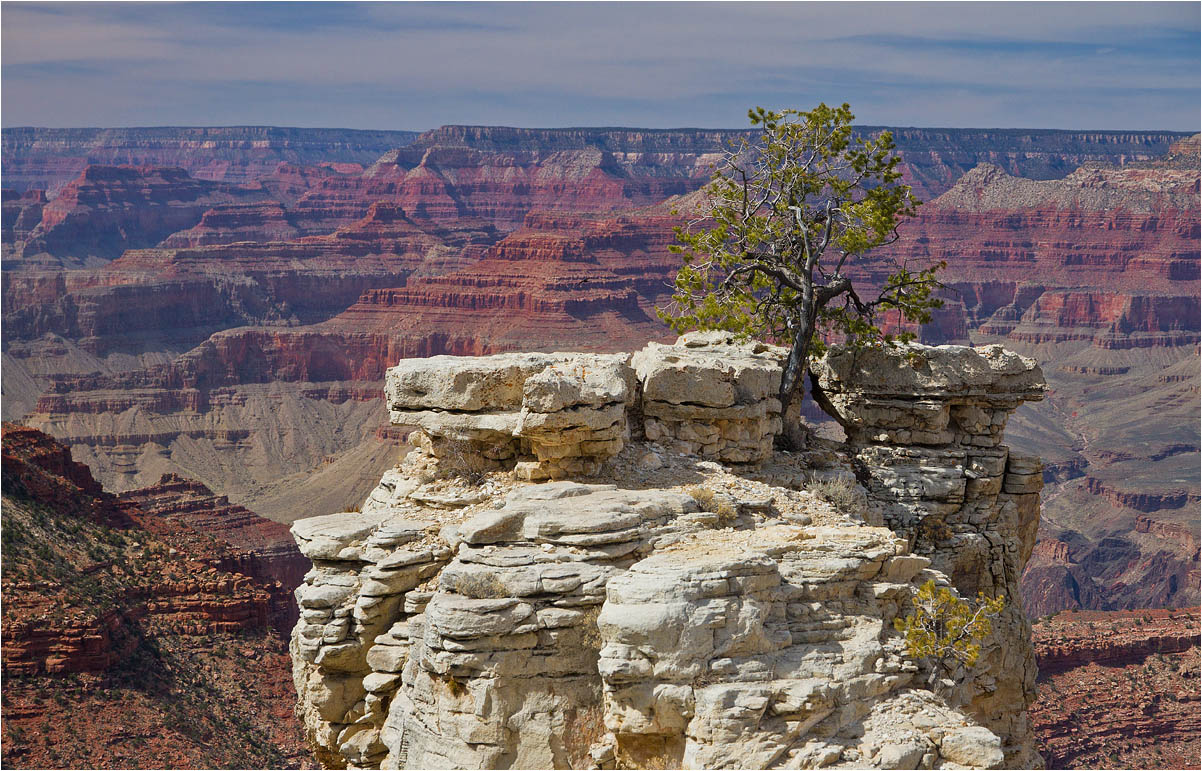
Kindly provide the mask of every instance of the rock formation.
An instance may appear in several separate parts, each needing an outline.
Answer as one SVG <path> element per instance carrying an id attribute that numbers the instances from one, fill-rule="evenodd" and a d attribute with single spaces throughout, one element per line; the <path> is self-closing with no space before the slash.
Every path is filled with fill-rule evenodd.
<path id="1" fill-rule="evenodd" d="M 1034 697 L 1035 663 L 1017 581 L 1033 544 L 1041 476 L 1038 458 L 1011 456 L 1001 441 L 1006 416 L 1024 400 L 1042 397 L 1042 375 L 1035 363 L 999 348 L 911 347 L 859 356 L 836 349 L 819 366 L 821 389 L 850 430 L 846 446 L 815 440 L 805 453 L 772 453 L 772 440 L 782 427 L 773 387 L 780 377 L 781 351 L 710 332 L 628 354 L 513 354 L 408 360 L 389 371 L 386 392 L 393 423 L 417 426 L 418 448 L 387 474 L 358 511 L 298 520 L 292 532 L 313 567 L 296 594 L 302 615 L 293 634 L 294 677 L 307 732 L 322 765 L 339 768 L 672 767 L 1033 767 L 1039 764 L 1025 710 Z M 1006 599 L 976 667 L 939 682 L 926 659 L 913 660 L 891 621 L 908 613 L 914 587 L 931 579 L 968 597 L 979 592 Z"/>
<path id="2" fill-rule="evenodd" d="M 231 504 L 226 496 L 217 496 L 201 483 L 172 474 L 166 474 L 154 485 L 119 494 L 119 500 L 133 504 L 150 516 L 179 522 L 194 530 L 208 534 L 233 548 L 234 554 L 222 557 L 216 566 L 222 570 L 241 573 L 265 583 L 279 582 L 282 586 L 290 589 L 300 585 L 309 564 L 298 551 L 286 525 L 268 520 L 243 507 Z"/>
<path id="3" fill-rule="evenodd" d="M 457 126 L 423 134 L 277 129 L 4 130 L 5 181 L 26 194 L 4 193 L 4 414 L 58 436 L 114 491 L 145 487 L 169 472 L 201 480 L 233 501 L 284 521 L 316 496 L 338 509 L 362 497 L 391 462 L 379 441 L 384 371 L 400 358 L 539 350 L 632 351 L 666 336 L 653 310 L 664 303 L 678 259 L 667 250 L 675 226 L 705 178 L 705 162 L 729 132 L 607 129 L 547 130 Z M 927 201 L 891 253 L 916 264 L 946 258 L 947 304 L 920 333 L 924 343 L 997 343 L 1049 363 L 1050 398 L 1018 410 L 1008 442 L 1045 459 L 1050 517 L 1040 538 L 1050 543 L 1031 560 L 1026 605 L 1039 616 L 1066 607 L 1134 607 L 1197 603 L 1198 141 L 1169 133 L 1004 131 L 900 129 L 895 134 L 907 178 Z M 731 453 L 753 453 L 771 422 L 766 401 L 760 425 L 726 426 Z M 708 444 L 722 427 L 695 421 L 678 442 Z M 1184 527 L 1189 538 L 1167 536 L 1165 527 Z M 1158 526 L 1139 530 L 1141 516 Z"/>
<path id="4" fill-rule="evenodd" d="M 350 163 L 369 164 L 385 151 L 407 144 L 417 137 L 417 132 L 269 127 L 185 127 L 75 128 L 67 129 L 18 127 L 4 129 L 0 159 L 5 169 L 5 186 L 22 191 L 32 187 L 55 191 L 90 164 L 180 166 L 199 179 L 241 183 L 273 173 L 282 164 Z"/>
<path id="5" fill-rule="evenodd" d="M 24 256 L 46 253 L 65 260 L 67 265 L 115 259 L 126 249 L 153 246 L 174 231 L 189 226 L 214 204 L 263 198 L 263 191 L 194 179 L 182 168 L 89 165 L 42 208 L 40 221 L 28 234 L 20 250 Z"/>
<path id="6" fill-rule="evenodd" d="M 1121 165 L 1086 164 L 1061 179 L 1022 179 L 990 163 L 967 172 L 951 189 L 922 208 L 895 249 L 900 260 L 947 260 L 941 276 L 950 288 L 938 331 L 925 326 L 922 339 L 962 341 L 952 333 L 958 326 L 975 344 L 996 343 L 1048 363 L 1049 400 L 1019 410 L 1008 431 L 1013 447 L 1046 459 L 1045 518 L 1039 538 L 1048 545 L 1032 558 L 1025 581 L 1026 607 L 1034 618 L 1068 608 L 1119 609 L 1198 604 L 1198 507 L 1199 175 L 1197 136 L 1179 141 L 1161 158 Z M 1157 529 L 1142 528 L 1139 520 L 1152 518 Z"/>
<path id="7" fill-rule="evenodd" d="M 4 681 L 3 764 L 7 767 L 277 767 L 304 762 L 301 728 L 288 702 L 288 654 L 278 629 L 296 615 L 290 593 L 278 583 L 238 572 L 242 554 L 160 508 L 153 513 L 103 490 L 84 465 L 73 460 L 68 449 L 39 431 L 6 423 L 3 428 L 3 667 Z"/>
<path id="8" fill-rule="evenodd" d="M 633 361 L 643 393 L 642 411 L 646 439 L 676 451 L 737 463 L 758 462 L 770 457 L 774 437 L 782 432 L 781 407 L 777 394 L 785 351 L 760 345 L 747 350 L 731 350 L 729 336 L 718 333 L 685 335 L 672 347 L 651 343 Z"/>
<path id="9" fill-rule="evenodd" d="M 1062 612 L 1035 624 L 1034 644 L 1040 668 L 1038 686 L 1041 695 L 1031 708 L 1031 722 L 1049 766 L 1059 768 L 1190 768 L 1198 765 L 1201 740 L 1199 736 L 1199 617 L 1197 608 L 1107 612 L 1087 611 Z"/>

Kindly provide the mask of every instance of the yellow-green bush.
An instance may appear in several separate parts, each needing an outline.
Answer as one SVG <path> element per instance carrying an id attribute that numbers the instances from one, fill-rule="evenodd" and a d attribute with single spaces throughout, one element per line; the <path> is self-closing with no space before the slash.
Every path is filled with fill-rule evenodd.
<path id="1" fill-rule="evenodd" d="M 913 608 L 911 613 L 894 621 L 895 628 L 903 634 L 908 655 L 916 659 L 929 659 L 939 668 L 950 673 L 959 664 L 967 668 L 975 665 L 980 653 L 980 642 L 992 631 L 991 619 L 999 615 L 1005 604 L 1004 597 L 988 598 L 982 593 L 973 601 L 962 599 L 947 587 L 937 587 L 933 579 L 921 586 L 911 600 Z"/>

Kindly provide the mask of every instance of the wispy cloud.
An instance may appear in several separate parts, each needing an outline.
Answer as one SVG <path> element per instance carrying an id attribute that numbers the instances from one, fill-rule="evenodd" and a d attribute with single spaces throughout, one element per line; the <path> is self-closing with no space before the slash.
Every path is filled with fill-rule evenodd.
<path id="1" fill-rule="evenodd" d="M 1199 120 L 1199 13 L 1194 3 L 75 3 L 68 4 L 5 2 L 2 11 L 2 120 L 4 125 L 204 125 L 257 123 L 385 128 L 426 128 L 452 122 L 542 125 L 738 126 L 750 104 L 805 107 L 820 101 L 851 102 L 861 123 L 904 125 L 1197 129 Z"/>

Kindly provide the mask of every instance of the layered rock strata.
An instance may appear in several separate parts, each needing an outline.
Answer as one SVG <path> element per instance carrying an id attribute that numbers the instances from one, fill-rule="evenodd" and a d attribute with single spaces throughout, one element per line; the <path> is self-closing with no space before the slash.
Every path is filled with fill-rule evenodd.
<path id="1" fill-rule="evenodd" d="M 771 454 L 774 437 L 781 432 L 781 402 L 776 398 L 785 350 L 761 344 L 737 347 L 726 333 L 688 334 L 671 347 L 653 343 L 635 356 L 634 365 L 643 388 L 644 433 L 647 439 L 677 451 L 741 463 L 762 461 Z"/>
<path id="2" fill-rule="evenodd" d="M 1188 768 L 1198 766 L 1200 738 L 1199 731 L 1199 616 L 1197 608 L 1136 611 L 1072 611 L 1045 618 L 1035 625 L 1033 638 L 1040 667 L 1040 698 L 1031 708 L 1031 718 L 1042 749 L 1050 765 L 1057 768 Z"/>
<path id="3" fill-rule="evenodd" d="M 771 454 L 780 416 L 768 417 L 780 353 L 708 334 L 628 355 L 532 354 L 408 361 L 388 373 L 388 398 L 393 422 L 419 426 L 420 448 L 386 476 L 357 512 L 299 520 L 292 529 L 314 567 L 296 593 L 302 614 L 293 636 L 294 677 L 309 737 L 323 765 L 341 768 L 783 767 L 986 768 L 1039 766 L 1024 710 L 1033 697 L 1034 661 L 1017 582 L 1034 537 L 1036 459 L 1010 459 L 1000 440 L 1006 412 L 1042 391 L 1038 366 L 1000 349 L 914 346 L 878 356 L 883 373 L 844 367 L 838 350 L 826 362 L 825 392 L 874 429 L 855 435 L 846 447 L 817 442 L 807 453 Z M 906 614 L 915 588 L 929 579 L 967 595 L 980 591 L 1007 599 L 975 667 L 938 683 L 927 660 L 913 660 L 891 621 Z M 714 441 L 681 446 L 678 435 L 645 430 L 665 403 L 699 411 L 683 421 L 756 420 L 767 444 L 733 457 Z M 717 417 L 712 410 L 758 404 L 764 413 Z M 891 445 L 905 426 L 910 432 L 908 446 Z"/>
<path id="4" fill-rule="evenodd" d="M 1025 708 L 1034 700 L 1036 667 L 1020 591 L 1021 573 L 1031 555 L 1039 523 L 1042 464 L 1038 457 L 1013 454 L 1001 443 L 1007 418 L 1022 402 L 1042 400 L 1045 387 L 1042 372 L 1034 362 L 996 345 L 978 348 L 952 347 L 834 351 L 813 366 L 815 393 L 847 431 L 847 448 L 859 480 L 867 490 L 871 518 L 907 539 L 910 549 L 927 557 L 964 595 L 1004 596 L 1007 604 L 996 626 L 1014 639 L 987 651 L 977 664 L 978 674 L 969 682 L 970 702 L 986 716 L 984 725 L 1011 741 L 1006 750 L 1014 758 L 1031 735 Z"/>
<path id="5" fill-rule="evenodd" d="M 596 473 L 600 463 L 620 451 L 629 432 L 625 414 L 636 390 L 629 355 L 547 354 L 503 354 L 473 359 L 446 356 L 406 360 L 388 371 L 386 389 L 392 423 L 420 427 L 413 440 L 436 460 L 466 467 L 513 467 L 520 477 L 530 480 Z"/>
<path id="6" fill-rule="evenodd" d="M 434 460 L 484 468 L 513 468 L 518 477 L 531 481 L 596 473 L 603 461 L 619 453 L 632 432 L 669 449 L 732 462 L 758 462 L 771 455 L 773 439 L 781 430 L 780 403 L 775 397 L 784 351 L 764 344 L 737 344 L 728 333 L 688 334 L 671 346 L 652 343 L 636 354 L 504 354 L 474 358 L 444 356 L 405 360 L 388 371 L 386 389 L 392 423 L 420 427 L 414 439 Z"/>

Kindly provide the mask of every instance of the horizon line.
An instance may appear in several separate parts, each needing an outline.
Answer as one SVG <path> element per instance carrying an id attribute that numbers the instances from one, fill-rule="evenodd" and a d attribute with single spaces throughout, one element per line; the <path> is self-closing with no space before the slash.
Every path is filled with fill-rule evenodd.
<path id="1" fill-rule="evenodd" d="M 344 131 L 424 134 L 447 128 L 466 128 L 511 129 L 527 131 L 619 131 L 664 132 L 702 131 L 723 132 L 758 131 L 753 127 L 707 127 L 689 126 L 658 128 L 639 126 L 578 125 L 574 126 L 518 126 L 502 124 L 474 124 L 452 123 L 424 129 L 382 128 L 357 128 L 345 126 L 298 126 L 278 124 L 194 124 L 79 126 L 50 126 L 28 125 L 0 126 L 0 131 L 20 130 L 97 131 L 120 129 L 129 130 L 156 129 L 274 129 L 312 131 Z M 1202 128 L 1189 130 L 1174 129 L 1124 128 L 1061 128 L 1026 126 L 970 126 L 966 127 L 881 124 L 852 124 L 855 129 L 911 129 L 935 131 L 1029 131 L 1071 133 L 1093 132 L 1100 133 L 1156 133 L 1192 135 L 1202 132 Z"/>

